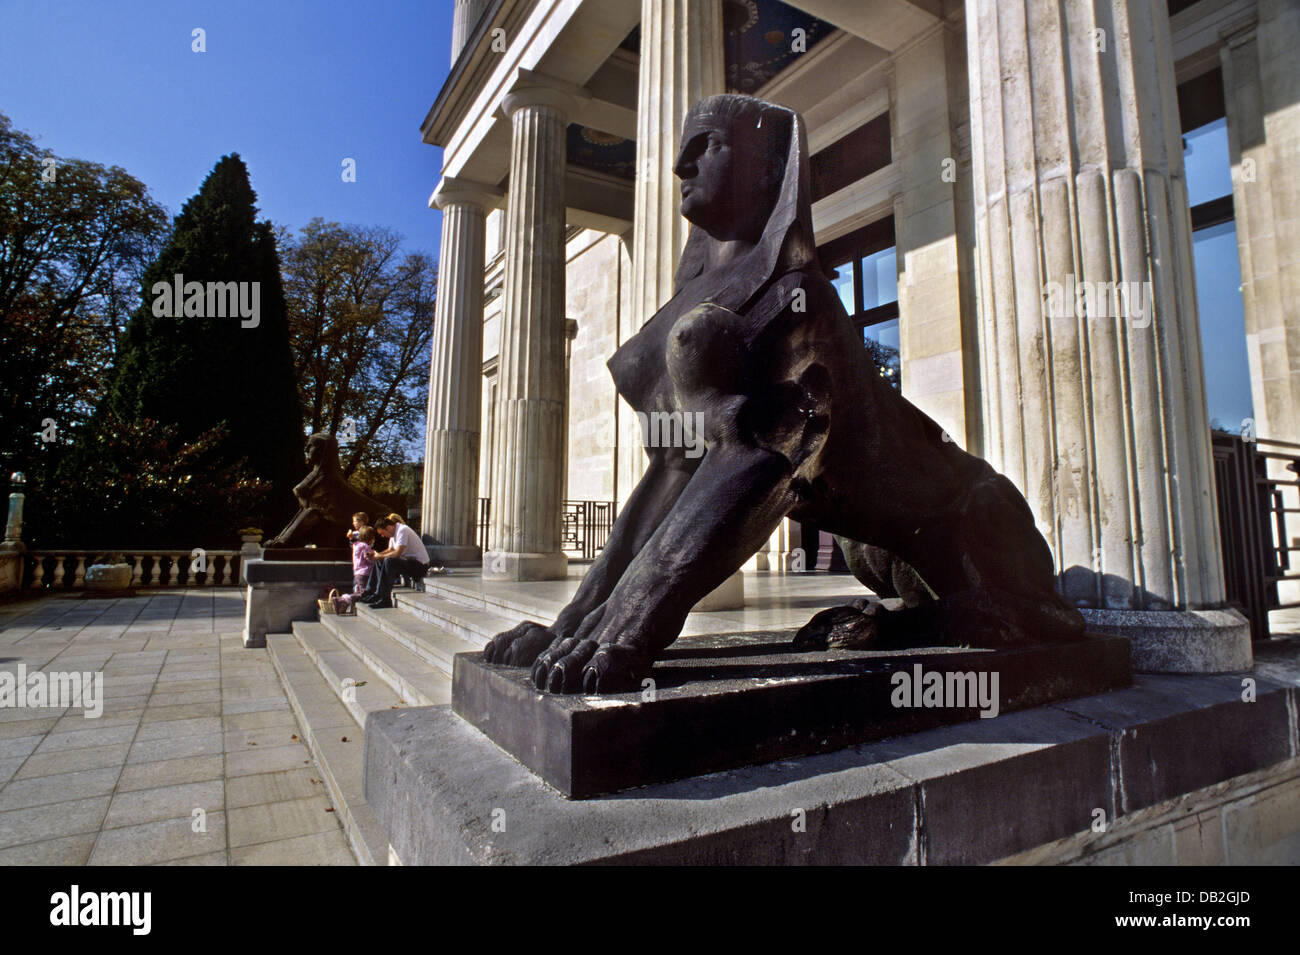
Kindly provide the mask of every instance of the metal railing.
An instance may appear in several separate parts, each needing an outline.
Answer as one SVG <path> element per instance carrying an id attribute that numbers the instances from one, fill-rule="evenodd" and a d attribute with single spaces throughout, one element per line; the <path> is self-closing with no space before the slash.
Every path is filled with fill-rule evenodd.
<path id="1" fill-rule="evenodd" d="M 571 558 L 577 560 L 592 560 L 604 548 L 617 515 L 615 503 L 608 501 L 575 500 L 564 502 L 562 510 L 561 549 Z M 490 550 L 491 498 L 478 498 L 477 544 L 484 554 Z"/>
<path id="2" fill-rule="evenodd" d="M 573 559 L 592 560 L 605 545 L 616 516 L 614 502 L 584 500 L 580 501 L 566 501 L 563 508 L 561 548 Z"/>
<path id="3" fill-rule="evenodd" d="M 1300 512 L 1300 507 L 1286 507 L 1283 488 L 1292 487 L 1300 494 L 1300 445 L 1262 438 L 1250 442 L 1234 434 L 1215 432 L 1212 436 L 1219 525 L 1222 547 L 1225 590 L 1228 601 L 1238 605 L 1249 620 L 1254 641 L 1270 637 L 1268 611 L 1300 606 L 1300 601 L 1280 603 L 1278 587 L 1279 582 L 1300 580 L 1300 573 L 1291 572 L 1291 554 L 1300 548 L 1288 542 L 1285 515 Z M 1292 480 L 1270 477 L 1268 470 L 1269 461 L 1286 461 L 1286 469 L 1298 476 Z"/>
<path id="4" fill-rule="evenodd" d="M 111 551 L 120 554 L 131 569 L 129 588 L 210 587 L 239 585 L 239 564 L 241 552 L 237 550 L 203 550 L 201 556 L 190 550 L 148 550 Z M 97 559 L 110 552 L 103 550 L 54 549 L 29 552 L 25 555 L 24 588 L 86 589 L 85 572 Z"/>

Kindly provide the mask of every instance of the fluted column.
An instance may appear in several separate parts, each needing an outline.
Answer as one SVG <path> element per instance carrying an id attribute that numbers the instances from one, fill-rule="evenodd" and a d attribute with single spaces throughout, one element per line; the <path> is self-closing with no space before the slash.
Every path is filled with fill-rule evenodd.
<path id="1" fill-rule="evenodd" d="M 1055 553 L 1063 592 L 1083 608 L 1091 626 L 1132 636 L 1136 666 L 1150 670 L 1229 670 L 1251 665 L 1249 634 L 1243 617 L 1221 607 L 1224 592 L 1192 260 L 1190 224 L 1165 0 L 1111 0 L 1059 5 L 1027 0 L 967 0 L 979 313 L 988 457 L 1023 491 Z M 1122 283 L 1127 295 L 1115 300 L 1108 283 Z"/>
<path id="2" fill-rule="evenodd" d="M 1293 442 L 1300 440 L 1300 301 L 1292 290 L 1300 287 L 1300 218 L 1297 214 L 1296 155 L 1300 148 L 1300 79 L 1295 68 L 1294 52 L 1300 41 L 1300 8 L 1283 0 L 1263 0 L 1249 18 L 1229 25 L 1221 51 L 1233 185 L 1233 203 L 1241 269 L 1244 316 L 1250 360 L 1256 434 L 1264 437 Z"/>
<path id="3" fill-rule="evenodd" d="M 565 401 L 565 225 L 564 182 L 567 121 L 576 106 L 573 97 L 529 75 L 506 96 L 502 106 L 512 125 L 509 191 L 506 209 L 505 288 L 502 318 L 492 487 L 490 552 L 484 555 L 483 576 L 489 579 L 557 579 L 566 575 L 567 559 L 561 550 L 561 519 L 567 427 Z"/>
<path id="4" fill-rule="evenodd" d="M 642 0 L 634 209 L 631 324 L 620 330 L 619 341 L 628 340 L 672 295 L 673 276 L 690 226 L 680 215 L 680 182 L 672 172 L 680 145 L 681 126 L 688 109 L 702 99 L 725 91 L 721 0 Z M 620 436 L 629 447 L 619 485 L 629 495 L 646 468 L 647 458 L 640 446 L 636 420 L 629 412 L 629 423 Z"/>
<path id="5" fill-rule="evenodd" d="M 455 0 L 452 29 L 451 62 L 455 63 L 489 3 L 489 0 Z"/>
<path id="6" fill-rule="evenodd" d="M 485 212 L 499 202 L 500 191 L 487 185 L 456 179 L 444 179 L 431 200 L 443 213 L 428 405 L 424 481 L 422 491 L 422 529 L 440 545 L 429 550 L 435 563 L 473 562 L 479 558 L 476 536 L 481 405 Z"/>

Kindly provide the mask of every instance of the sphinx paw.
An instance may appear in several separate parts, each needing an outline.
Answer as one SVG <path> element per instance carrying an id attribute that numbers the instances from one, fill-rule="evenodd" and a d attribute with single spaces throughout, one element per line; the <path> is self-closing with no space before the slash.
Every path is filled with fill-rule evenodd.
<path id="1" fill-rule="evenodd" d="M 588 694 L 610 694 L 631 692 L 641 688 L 642 682 L 649 673 L 653 664 L 653 657 L 629 645 L 616 643 L 601 644 L 582 670 L 582 690 Z"/>
<path id="2" fill-rule="evenodd" d="M 574 637 L 559 642 L 539 657 L 533 671 L 533 680 L 537 687 L 552 693 L 576 693 L 582 690 L 582 669 L 595 652 L 598 644 L 593 640 Z"/>
<path id="3" fill-rule="evenodd" d="M 797 632 L 793 640 L 793 647 L 800 651 L 814 651 L 830 649 L 869 649 L 877 642 L 879 635 L 879 604 L 858 601 L 850 605 L 835 607 L 819 612 Z"/>
<path id="4" fill-rule="evenodd" d="M 540 624 L 530 621 L 524 621 L 511 629 L 495 635 L 483 649 L 485 662 L 518 667 L 529 666 L 536 660 L 537 656 L 555 640 L 555 635 L 548 629 Z"/>

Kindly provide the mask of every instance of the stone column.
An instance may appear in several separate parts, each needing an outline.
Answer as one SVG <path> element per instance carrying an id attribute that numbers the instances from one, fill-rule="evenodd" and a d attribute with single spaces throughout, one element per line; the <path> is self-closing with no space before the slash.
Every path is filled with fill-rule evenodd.
<path id="1" fill-rule="evenodd" d="M 1220 52 L 1232 167 L 1233 201 L 1240 258 L 1244 313 L 1250 362 L 1256 432 L 1259 436 L 1292 442 L 1300 441 L 1300 301 L 1294 290 L 1300 288 L 1300 193 L 1296 181 L 1296 157 L 1300 150 L 1300 72 L 1295 69 L 1295 51 L 1300 41 L 1300 7 L 1282 0 L 1261 0 L 1253 16 L 1228 26 Z"/>
<path id="2" fill-rule="evenodd" d="M 567 422 L 565 418 L 565 190 L 566 128 L 577 102 L 570 93 L 543 84 L 542 79 L 530 74 L 519 81 L 502 105 L 513 127 L 506 229 L 504 308 L 502 312 L 498 395 L 491 498 L 491 551 L 483 557 L 484 579 L 528 580 L 564 578 L 568 562 L 560 547 Z"/>
<path id="3" fill-rule="evenodd" d="M 3 542 L 0 542 L 0 594 L 20 591 L 22 582 L 25 546 L 22 540 L 22 533 L 25 477 L 22 472 L 14 472 L 11 476 L 12 493 L 9 495 L 7 515 Z"/>
<path id="4" fill-rule="evenodd" d="M 433 563 L 449 564 L 475 562 L 480 558 L 476 537 L 481 405 L 483 327 L 483 289 L 486 210 L 497 204 L 502 193 L 493 187 L 464 180 L 444 179 L 430 201 L 443 211 L 442 233 L 430 376 L 424 476 L 421 506 L 422 531 L 441 545 L 429 548 Z"/>
<path id="5" fill-rule="evenodd" d="M 1028 0 L 966 0 L 982 373 L 988 458 L 1024 492 L 1056 557 L 1063 592 L 1084 609 L 1091 628 L 1130 635 L 1138 670 L 1195 672 L 1239 670 L 1252 665 L 1248 625 L 1236 611 L 1221 610 L 1224 591 L 1173 66 L 1165 0 L 1100 0 L 1087 4 L 1046 4 Z M 1126 294 L 1115 300 L 1109 283 L 1122 283 Z"/>
<path id="6" fill-rule="evenodd" d="M 688 109 L 702 99 L 725 91 L 721 0 L 642 0 L 640 67 L 639 65 L 636 171 L 632 241 L 632 295 L 629 324 L 619 330 L 619 342 L 627 341 L 672 295 L 673 276 L 690 226 L 680 215 L 680 182 L 672 172 L 680 145 L 681 126 Z M 644 472 L 648 461 L 639 443 L 629 439 L 638 434 L 630 408 L 622 411 L 630 423 L 619 433 L 620 445 L 628 444 L 618 484 L 626 500 Z"/>
<path id="7" fill-rule="evenodd" d="M 489 0 L 455 0 L 452 29 L 451 61 L 454 65 L 489 3 Z"/>
<path id="8" fill-rule="evenodd" d="M 634 206 L 631 326 L 620 329 L 619 341 L 627 341 L 673 295 L 673 276 L 690 226 L 680 215 L 680 182 L 672 172 L 679 149 L 682 123 L 689 108 L 704 98 L 726 91 L 721 0 L 642 0 L 641 51 L 638 81 L 638 128 Z M 618 486 L 628 496 L 645 472 L 647 461 L 631 409 L 620 409 L 627 424 L 620 435 L 620 448 L 626 445 Z M 734 609 L 743 605 L 743 576 L 739 570 L 699 603 L 696 609 Z"/>

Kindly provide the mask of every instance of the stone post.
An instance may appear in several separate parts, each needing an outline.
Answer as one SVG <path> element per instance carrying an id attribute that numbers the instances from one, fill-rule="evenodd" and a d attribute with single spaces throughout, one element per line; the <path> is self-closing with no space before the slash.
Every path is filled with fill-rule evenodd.
<path id="1" fill-rule="evenodd" d="M 21 539 L 23 514 L 25 475 L 21 472 L 14 472 L 11 476 L 12 491 L 8 501 L 8 510 L 3 543 L 0 543 L 0 593 L 9 593 L 18 591 L 21 587 L 23 574 L 23 556 L 26 548 Z"/>
<path id="2" fill-rule="evenodd" d="M 421 502 L 422 535 L 439 543 L 430 547 L 430 559 L 436 564 L 476 563 L 480 556 L 476 539 L 482 376 L 483 318 L 483 287 L 486 210 L 500 202 L 500 189 L 464 180 L 444 179 L 430 200 L 443 214 L 428 404 L 425 465 Z"/>
<path id="3" fill-rule="evenodd" d="M 1237 612 L 1223 609 L 1224 589 L 1171 46 L 1165 0 L 1112 0 L 1062 5 L 1025 1 L 966 0 L 982 373 L 988 458 L 1024 492 L 1056 557 L 1062 591 L 1082 607 L 1091 628 L 1131 636 L 1138 670 L 1217 673 L 1251 667 L 1249 627 Z"/>
<path id="4" fill-rule="evenodd" d="M 565 172 L 567 123 L 577 104 L 573 94 L 550 85 L 535 74 L 524 74 L 502 103 L 513 128 L 506 229 L 504 308 L 502 312 L 495 443 L 491 480 L 491 551 L 483 556 L 483 578 L 511 580 L 562 579 L 567 573 L 567 559 L 560 547 L 567 422 L 565 418 Z"/>

